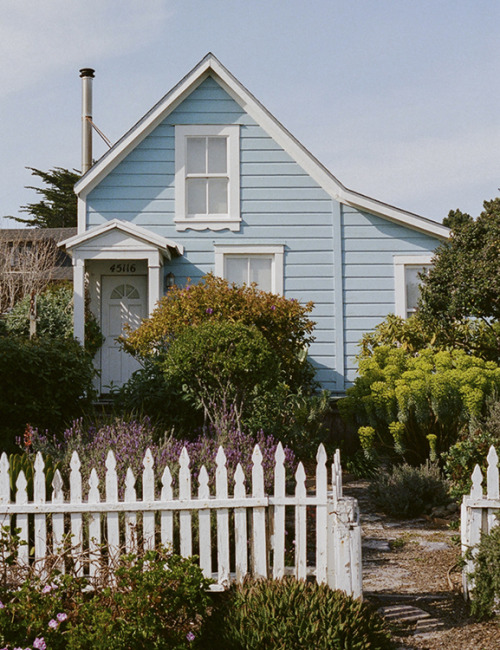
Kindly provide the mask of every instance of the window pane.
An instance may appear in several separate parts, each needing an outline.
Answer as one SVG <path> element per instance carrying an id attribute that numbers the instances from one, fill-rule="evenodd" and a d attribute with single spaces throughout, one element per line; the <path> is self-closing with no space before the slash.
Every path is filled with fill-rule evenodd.
<path id="1" fill-rule="evenodd" d="M 211 214 L 228 214 L 228 201 L 227 197 L 228 187 L 228 179 L 208 179 L 208 212 Z"/>
<path id="2" fill-rule="evenodd" d="M 187 174 L 195 173 L 199 173 L 201 174 L 206 173 L 206 138 L 199 138 L 191 137 L 187 139 L 187 159 L 186 164 Z"/>
<path id="3" fill-rule="evenodd" d="M 242 285 L 248 283 L 248 258 L 241 256 L 225 256 L 225 278 L 231 283 L 235 283 L 241 286 Z"/>
<path id="4" fill-rule="evenodd" d="M 227 138 L 221 137 L 213 138 L 208 138 L 208 173 L 213 174 L 227 174 Z"/>
<path id="5" fill-rule="evenodd" d="M 204 179 L 187 179 L 187 210 L 189 215 L 198 214 L 207 214 L 206 193 L 206 187 L 207 181 Z"/>
<path id="6" fill-rule="evenodd" d="M 419 274 L 427 268 L 425 267 L 405 266 L 405 273 L 406 296 L 407 316 L 409 316 L 415 312 L 420 294 L 419 286 L 420 282 Z"/>
<path id="7" fill-rule="evenodd" d="M 251 257 L 250 260 L 249 283 L 256 282 L 258 286 L 258 288 L 264 291 L 272 291 L 272 261 L 270 258 L 262 257 Z"/>

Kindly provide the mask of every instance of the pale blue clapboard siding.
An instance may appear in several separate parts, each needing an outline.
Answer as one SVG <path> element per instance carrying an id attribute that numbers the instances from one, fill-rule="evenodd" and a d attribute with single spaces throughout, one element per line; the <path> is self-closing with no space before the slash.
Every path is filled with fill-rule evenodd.
<path id="1" fill-rule="evenodd" d="M 392 255 L 403 252 L 431 250 L 437 242 L 421 234 L 377 217 L 344 207 L 341 216 L 342 243 L 333 240 L 334 215 L 340 215 L 339 210 L 326 193 L 213 79 L 208 78 L 185 100 L 113 170 L 88 197 L 88 226 L 97 225 L 114 218 L 127 220 L 158 233 L 185 246 L 185 254 L 167 263 L 165 272 L 173 271 L 179 285 L 196 281 L 214 269 L 214 244 L 279 244 L 285 247 L 284 295 L 305 302 L 312 300 L 316 303 L 310 318 L 316 322 L 316 340 L 311 347 L 309 356 L 317 369 L 317 378 L 327 388 L 334 390 L 342 385 L 336 374 L 337 367 L 343 371 L 349 383 L 355 376 L 355 346 L 363 332 L 374 327 L 394 307 L 393 268 Z M 241 227 L 239 232 L 219 231 L 176 231 L 174 221 L 175 124 L 240 124 Z M 344 357 L 338 364 L 336 338 L 336 327 L 345 332 Z M 334 250 L 338 250 L 337 267 L 343 270 L 343 281 L 334 283 Z M 340 289 L 344 282 L 344 293 L 336 298 L 334 288 Z"/>
<path id="2" fill-rule="evenodd" d="M 351 207 L 343 206 L 342 214 L 344 290 L 345 367 L 348 386 L 354 380 L 356 368 L 355 356 L 359 351 L 356 344 L 364 333 L 374 328 L 389 313 L 394 312 L 394 255 L 409 254 L 417 254 L 433 251 L 439 243 L 437 239 L 401 225 L 388 222 L 380 217 L 362 212 Z"/>

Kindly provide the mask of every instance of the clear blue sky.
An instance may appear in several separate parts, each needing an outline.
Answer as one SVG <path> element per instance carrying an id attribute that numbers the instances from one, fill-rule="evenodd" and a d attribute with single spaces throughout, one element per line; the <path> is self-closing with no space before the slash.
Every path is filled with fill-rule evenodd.
<path id="1" fill-rule="evenodd" d="M 2 0 L 0 24 L 0 215 L 17 214 L 19 206 L 37 197 L 23 187 L 35 181 L 24 166 L 80 168 L 80 83 L 79 68 L 95 67 L 94 98 L 94 122 L 114 142 L 210 50 L 345 186 L 394 205 L 440 221 L 454 207 L 476 215 L 482 210 L 482 201 L 500 195 L 500 53 L 498 43 L 500 4 L 497 0 L 137 0 Z M 103 154 L 105 146 L 96 141 L 95 155 Z M 0 221 L 2 227 L 17 227 L 14 221 Z"/>

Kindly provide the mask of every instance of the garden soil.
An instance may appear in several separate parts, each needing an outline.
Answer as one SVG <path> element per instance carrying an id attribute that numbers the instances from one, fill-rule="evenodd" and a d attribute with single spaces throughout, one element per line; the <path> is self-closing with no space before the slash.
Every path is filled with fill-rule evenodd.
<path id="1" fill-rule="evenodd" d="M 459 531 L 450 529 L 449 523 L 454 518 L 446 519 L 431 517 L 409 520 L 395 520 L 376 510 L 368 495 L 368 482 L 352 480 L 345 476 L 344 485 L 344 494 L 358 498 L 361 515 L 363 555 L 363 586 L 364 598 L 375 606 L 388 622 L 399 650 L 419 649 L 424 650 L 500 650 L 500 621 L 477 622 L 470 616 L 462 594 L 462 577 L 459 565 L 460 558 Z"/>

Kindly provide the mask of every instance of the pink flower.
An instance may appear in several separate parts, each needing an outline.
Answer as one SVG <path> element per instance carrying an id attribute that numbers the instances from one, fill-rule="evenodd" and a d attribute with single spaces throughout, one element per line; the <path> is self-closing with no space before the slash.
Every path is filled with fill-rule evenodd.
<path id="1" fill-rule="evenodd" d="M 190 642 L 194 641 L 195 637 L 194 633 L 190 631 L 186 635 L 186 639 Z"/>
<path id="2" fill-rule="evenodd" d="M 48 624 L 48 627 L 55 630 L 56 629 L 58 628 L 59 624 L 60 623 L 56 620 L 54 619 L 51 619 Z"/>
<path id="3" fill-rule="evenodd" d="M 58 613 L 57 616 L 58 621 L 61 622 L 65 621 L 68 617 L 69 616 L 65 613 Z"/>
<path id="4" fill-rule="evenodd" d="M 46 650 L 47 647 L 43 637 L 37 637 L 33 642 L 33 648 L 37 650 Z"/>

